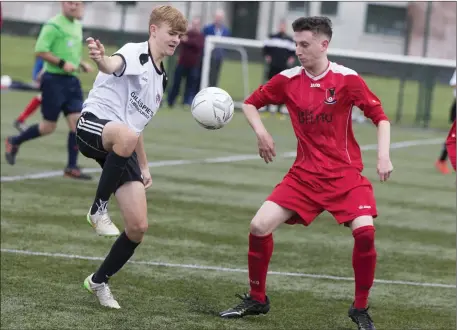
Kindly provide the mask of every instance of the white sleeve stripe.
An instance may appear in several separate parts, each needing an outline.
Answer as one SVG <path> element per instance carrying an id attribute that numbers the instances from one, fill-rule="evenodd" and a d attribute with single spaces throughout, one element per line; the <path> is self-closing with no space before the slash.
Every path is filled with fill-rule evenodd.
<path id="1" fill-rule="evenodd" d="M 271 38 L 264 41 L 264 47 L 272 47 L 286 49 L 291 51 L 295 51 L 295 44 L 293 41 L 286 39 L 275 38 Z"/>

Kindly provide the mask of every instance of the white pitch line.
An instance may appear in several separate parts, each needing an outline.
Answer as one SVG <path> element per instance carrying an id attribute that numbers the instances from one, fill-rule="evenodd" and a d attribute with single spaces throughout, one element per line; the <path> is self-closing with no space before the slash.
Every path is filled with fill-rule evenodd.
<path id="1" fill-rule="evenodd" d="M 248 155 L 244 154 L 245 155 L 232 155 L 230 156 L 190 160 L 171 160 L 151 162 L 149 163 L 149 167 L 160 167 L 175 166 L 196 164 L 215 163 L 227 163 L 258 159 L 260 156 L 257 154 L 252 154 Z M 62 171 L 48 171 L 39 173 L 11 176 L 0 176 L 0 182 L 11 182 L 35 179 L 41 179 L 62 176 Z M 425 139 L 419 140 L 403 141 L 391 144 L 391 149 L 397 149 L 415 146 L 439 144 L 444 143 L 444 139 Z M 101 168 L 87 168 L 82 170 L 85 173 L 97 173 L 101 172 Z M 372 144 L 361 146 L 362 150 L 377 150 L 377 144 Z M 286 152 L 279 155 L 279 157 L 286 158 L 291 158 L 296 156 L 296 152 Z"/>
<path id="2" fill-rule="evenodd" d="M 145 261 L 138 261 L 130 260 L 128 263 L 152 266 L 202 270 L 209 270 L 219 272 L 248 273 L 246 269 L 236 268 L 231 268 L 190 264 L 177 264 L 161 262 Z M 105 258 L 56 253 L 40 252 L 34 251 L 11 249 L 5 249 L 1 248 L 0 253 L 7 253 L 34 256 L 50 257 L 55 258 L 74 259 L 96 261 L 103 261 Z M 350 277 L 345 277 L 317 274 L 312 274 L 288 272 L 270 271 L 267 274 L 289 277 L 297 277 L 332 280 L 339 281 L 354 281 L 354 279 Z M 455 289 L 456 285 L 436 283 L 418 282 L 395 280 L 389 280 L 375 279 L 375 283 L 386 284 L 428 287 L 450 288 Z"/>

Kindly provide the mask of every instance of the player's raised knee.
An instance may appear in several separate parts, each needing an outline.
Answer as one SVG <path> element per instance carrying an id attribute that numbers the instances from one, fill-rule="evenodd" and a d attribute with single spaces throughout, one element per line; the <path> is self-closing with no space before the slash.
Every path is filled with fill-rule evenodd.
<path id="1" fill-rule="evenodd" d="M 102 140 L 104 149 L 108 151 L 113 151 L 117 154 L 124 157 L 129 157 L 134 151 L 138 141 L 139 135 L 126 125 L 127 124 L 111 121 L 104 125 L 102 133 Z"/>
<path id="2" fill-rule="evenodd" d="M 123 124 L 111 122 L 106 124 L 102 134 L 103 134 L 103 143 L 106 150 L 113 150 L 117 154 L 123 157 L 130 157 L 134 151 L 138 142 L 139 136 L 134 131 Z"/>
<path id="3" fill-rule="evenodd" d="M 135 149 L 138 142 L 138 138 L 139 138 L 137 134 L 131 130 L 125 130 L 127 131 L 123 132 L 122 136 L 119 142 L 114 146 L 113 145 L 113 149 L 116 148 L 115 152 L 120 155 L 126 157 L 127 157 L 131 156 Z"/>

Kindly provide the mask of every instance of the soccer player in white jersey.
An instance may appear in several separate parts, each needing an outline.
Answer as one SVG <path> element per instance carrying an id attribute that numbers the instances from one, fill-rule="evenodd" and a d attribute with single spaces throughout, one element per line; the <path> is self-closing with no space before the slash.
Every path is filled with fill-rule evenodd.
<path id="1" fill-rule="evenodd" d="M 181 12 L 170 6 L 160 6 L 152 10 L 149 21 L 149 40 L 141 43 L 128 43 L 110 57 L 105 56 L 104 46 L 97 40 L 87 38 L 90 58 L 95 61 L 100 71 L 89 94 L 77 124 L 77 143 L 82 154 L 97 161 L 103 168 L 93 204 L 86 218 L 100 236 L 119 236 L 104 261 L 96 272 L 85 279 L 84 286 L 95 295 L 103 306 L 119 309 L 119 304 L 114 298 L 108 286 L 108 279 L 118 272 L 131 257 L 135 249 L 141 242 L 148 227 L 145 189 L 153 185 L 145 152 L 142 131 L 158 110 L 166 85 L 166 75 L 162 62 L 165 57 L 173 54 L 187 28 L 187 21 Z M 108 215 L 107 206 L 111 193 L 115 195 L 124 219 L 125 229 L 121 234 Z"/>

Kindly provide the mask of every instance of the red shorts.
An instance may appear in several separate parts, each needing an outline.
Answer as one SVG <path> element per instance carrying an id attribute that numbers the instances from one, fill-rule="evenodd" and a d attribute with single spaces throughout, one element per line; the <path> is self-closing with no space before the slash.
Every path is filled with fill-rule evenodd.
<path id="1" fill-rule="evenodd" d="M 267 199 L 285 208 L 295 211 L 297 213 L 286 222 L 288 224 L 295 224 L 300 223 L 307 226 L 323 211 L 327 211 L 331 213 L 339 224 L 347 223 L 361 216 L 367 216 L 377 217 L 376 203 L 372 186 L 368 179 L 363 176 L 357 171 L 348 171 L 346 175 L 340 178 L 329 179 L 317 178 L 313 177 L 299 178 L 294 174 L 289 172 L 279 184 L 275 188 Z"/>

